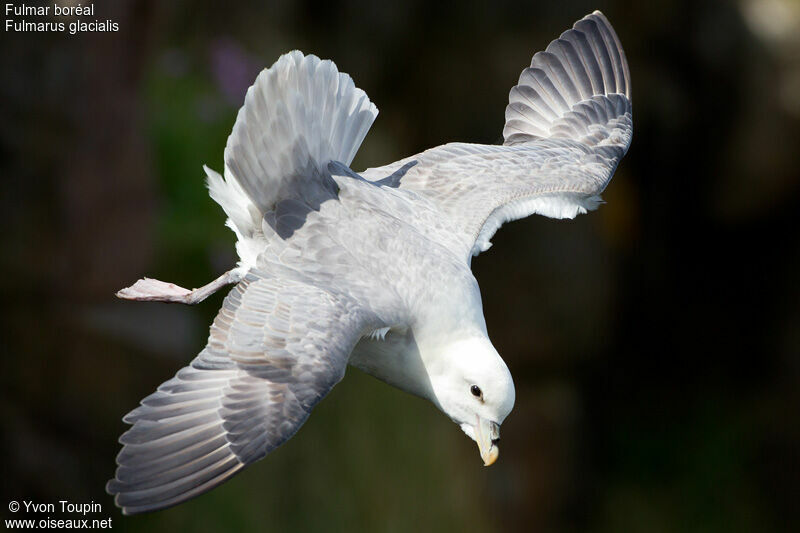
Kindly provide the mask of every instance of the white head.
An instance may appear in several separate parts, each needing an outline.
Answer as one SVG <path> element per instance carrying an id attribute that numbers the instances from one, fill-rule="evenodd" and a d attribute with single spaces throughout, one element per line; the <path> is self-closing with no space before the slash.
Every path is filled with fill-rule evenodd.
<path id="1" fill-rule="evenodd" d="M 513 407 L 515 399 L 514 385 L 507 366 L 486 337 L 473 337 L 446 345 L 438 354 L 437 364 L 428 367 L 428 374 L 431 384 L 434 403 L 455 422 L 459 425 L 466 434 L 477 442 L 481 456 L 486 466 L 490 465 L 498 458 L 499 427 Z"/>

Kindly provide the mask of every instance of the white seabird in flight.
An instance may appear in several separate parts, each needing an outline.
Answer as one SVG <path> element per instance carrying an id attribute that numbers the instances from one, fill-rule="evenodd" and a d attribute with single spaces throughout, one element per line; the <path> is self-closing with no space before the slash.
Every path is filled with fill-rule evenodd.
<path id="1" fill-rule="evenodd" d="M 471 257 L 489 248 L 491 237 L 503 223 L 536 214 L 569 219 L 594 208 L 632 139 L 631 80 L 622 47 L 608 20 L 596 10 L 535 55 L 509 94 L 502 146 L 449 143 L 382 167 L 356 173 L 348 167 L 376 116 L 377 109 L 332 62 L 293 51 L 262 72 L 249 89 L 226 146 L 224 177 L 206 167 L 210 196 L 221 205 L 237 238 L 238 266 L 206 286 L 192 291 L 146 277 L 117 295 L 132 300 L 196 303 L 227 284 L 235 284 L 211 327 L 208 343 L 197 357 L 123 419 L 134 426 L 122 435 L 116 475 L 106 488 L 127 515 L 172 506 L 212 489 L 289 439 L 306 420 L 314 406 L 343 378 L 348 363 L 400 389 L 429 399 L 476 441 L 484 464 L 490 465 L 498 458 L 499 427 L 514 406 L 515 390 L 509 370 L 487 336 L 478 285 L 470 270 Z"/>

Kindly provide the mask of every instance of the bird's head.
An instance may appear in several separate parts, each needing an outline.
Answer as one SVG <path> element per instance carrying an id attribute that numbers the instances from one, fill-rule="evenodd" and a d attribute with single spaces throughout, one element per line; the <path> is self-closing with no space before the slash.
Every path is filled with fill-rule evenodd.
<path id="1" fill-rule="evenodd" d="M 507 366 L 486 337 L 474 337 L 449 344 L 440 351 L 439 363 L 429 374 L 435 402 L 439 408 L 461 427 L 464 432 L 478 444 L 480 454 L 486 466 L 493 464 L 499 455 L 499 427 L 513 407 L 515 398 L 514 384 Z"/>

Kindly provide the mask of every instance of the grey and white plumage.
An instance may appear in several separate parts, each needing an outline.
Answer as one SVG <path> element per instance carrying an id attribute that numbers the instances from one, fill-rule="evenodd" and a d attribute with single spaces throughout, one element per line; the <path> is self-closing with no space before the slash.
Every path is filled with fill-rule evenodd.
<path id="1" fill-rule="evenodd" d="M 195 303 L 226 284 L 235 282 L 211 328 L 208 344 L 193 361 L 124 418 L 134 426 L 122 436 L 117 473 L 107 486 L 126 514 L 162 509 L 207 491 L 286 441 L 299 429 L 317 403 L 341 380 L 349 363 L 403 390 L 429 399 L 476 441 L 486 465 L 496 460 L 499 426 L 513 407 L 515 390 L 508 369 L 488 339 L 477 282 L 469 269 L 471 257 L 489 248 L 492 235 L 503 223 L 537 213 L 556 218 L 571 218 L 595 207 L 632 138 L 630 74 L 619 40 L 603 14 L 596 12 L 583 18 L 535 57 L 510 93 L 502 146 L 450 143 L 388 165 L 356 173 L 348 167 L 377 114 L 377 109 L 332 62 L 292 51 L 260 74 L 248 92 L 225 150 L 224 177 L 206 167 L 210 196 L 222 206 L 237 237 L 238 266 L 204 288 L 193 291 L 146 278 L 118 294 L 123 298 Z"/>

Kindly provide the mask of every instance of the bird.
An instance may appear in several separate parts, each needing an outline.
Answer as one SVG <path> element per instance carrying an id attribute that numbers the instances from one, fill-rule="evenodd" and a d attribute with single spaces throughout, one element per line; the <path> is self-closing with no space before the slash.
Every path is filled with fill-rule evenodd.
<path id="1" fill-rule="evenodd" d="M 362 90 L 332 62 L 292 50 L 259 74 L 247 93 L 225 147 L 223 174 L 204 166 L 210 197 L 222 207 L 236 236 L 237 265 L 209 284 L 194 290 L 146 277 L 116 294 L 127 300 L 196 304 L 227 285 L 233 285 L 212 324 L 207 344 L 195 358 L 122 419 L 132 426 L 121 436 L 116 473 L 105 488 L 126 515 L 165 509 L 211 490 L 290 439 L 351 365 L 397 388 L 430 401 L 476 442 L 483 464 L 492 465 L 499 456 L 500 427 L 515 403 L 515 387 L 508 367 L 488 337 L 478 284 L 470 269 L 471 259 L 491 246 L 490 240 L 502 224 L 536 214 L 561 220 L 594 210 L 632 139 L 632 100 L 629 67 L 618 37 L 603 13 L 596 11 L 581 19 L 533 57 L 508 95 L 502 146 L 451 142 L 381 167 L 355 172 L 349 166 L 379 111 Z"/>

